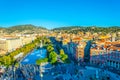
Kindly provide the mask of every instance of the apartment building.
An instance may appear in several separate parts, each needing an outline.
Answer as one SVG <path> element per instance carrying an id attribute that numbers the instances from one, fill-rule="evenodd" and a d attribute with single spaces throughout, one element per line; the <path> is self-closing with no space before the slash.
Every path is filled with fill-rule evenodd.
<path id="1" fill-rule="evenodd" d="M 115 69 L 120 69 L 120 42 L 116 42 L 118 41 L 114 42 L 104 42 L 104 45 L 102 41 L 102 43 L 101 46 L 99 42 L 99 44 L 96 44 L 96 46 L 92 48 L 91 49 L 91 55 L 90 62 L 91 64 L 95 64 L 103 66 L 107 66 L 117 68 Z"/>
<path id="2" fill-rule="evenodd" d="M 3 36 L 5 37 L 1 37 L 0 40 L 0 54 L 5 54 L 6 52 L 10 52 L 22 46 L 22 42 L 20 38 L 19 37 L 7 36 Z"/>

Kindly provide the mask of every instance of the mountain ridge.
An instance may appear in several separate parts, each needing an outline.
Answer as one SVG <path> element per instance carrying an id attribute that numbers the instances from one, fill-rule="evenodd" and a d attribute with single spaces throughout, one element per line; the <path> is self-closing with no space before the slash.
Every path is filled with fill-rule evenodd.
<path id="1" fill-rule="evenodd" d="M 114 26 L 106 27 L 92 26 L 66 26 L 64 27 L 59 27 L 51 29 L 50 30 L 53 31 L 62 31 L 75 32 L 82 31 L 89 32 L 87 31 L 94 32 L 114 32 L 118 31 L 116 32 L 120 31 L 120 26 Z M 18 32 L 22 32 L 27 31 L 28 33 L 37 32 L 38 32 L 42 30 L 48 30 L 50 29 L 44 28 L 46 27 L 37 26 L 30 24 L 24 24 L 22 25 L 18 25 L 7 27 L 0 27 L 0 30 L 4 30 L 2 31 L 9 33 Z"/>
<path id="2" fill-rule="evenodd" d="M 18 25 L 7 27 L 0 27 L 0 30 L 4 30 L 3 31 L 8 33 L 12 33 L 17 31 L 18 32 L 29 31 L 27 32 L 34 31 L 43 30 L 47 30 L 45 27 L 37 26 L 30 24 L 26 24 L 24 25 Z"/>

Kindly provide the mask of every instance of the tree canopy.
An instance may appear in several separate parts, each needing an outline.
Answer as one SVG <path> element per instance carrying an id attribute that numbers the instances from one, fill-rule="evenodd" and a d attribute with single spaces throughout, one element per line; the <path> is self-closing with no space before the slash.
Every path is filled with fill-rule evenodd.
<path id="1" fill-rule="evenodd" d="M 40 59 L 36 60 L 36 64 L 39 65 L 40 65 L 41 63 L 48 62 L 48 58 L 43 58 L 45 59 Z"/>
<path id="2" fill-rule="evenodd" d="M 61 49 L 60 52 L 60 57 L 63 62 L 66 62 L 64 61 L 68 59 L 67 53 L 66 55 L 63 49 Z"/>
<path id="3" fill-rule="evenodd" d="M 23 56 L 24 57 L 25 56 L 31 51 L 40 43 L 40 39 L 43 39 L 39 37 L 40 38 L 38 38 L 32 42 L 28 44 L 27 44 L 20 48 L 15 50 L 15 51 L 12 52 L 7 55 L 0 58 L 0 65 L 10 66 L 11 65 L 15 62 L 14 56 L 18 55 L 21 51 L 22 52 L 24 53 Z"/>

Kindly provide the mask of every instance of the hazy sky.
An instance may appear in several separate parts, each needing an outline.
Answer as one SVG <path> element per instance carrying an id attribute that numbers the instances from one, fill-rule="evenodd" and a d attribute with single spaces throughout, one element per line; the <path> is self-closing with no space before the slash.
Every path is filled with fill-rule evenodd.
<path id="1" fill-rule="evenodd" d="M 31 24 L 43 26 L 49 28 L 59 27 L 64 26 L 72 26 L 76 25 L 83 26 L 90 26 L 94 25 L 99 26 L 114 26 L 112 25 L 120 26 L 120 0 L 0 0 L 0 26 L 6 27 L 15 25 L 24 24 Z"/>

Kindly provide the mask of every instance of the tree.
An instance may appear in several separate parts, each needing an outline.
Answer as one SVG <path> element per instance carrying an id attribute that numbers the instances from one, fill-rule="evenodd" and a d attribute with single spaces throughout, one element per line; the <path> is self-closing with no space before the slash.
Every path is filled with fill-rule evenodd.
<path id="1" fill-rule="evenodd" d="M 55 64 L 57 61 L 57 55 L 55 51 L 51 51 L 53 52 L 50 52 L 49 56 L 49 60 L 51 64 Z"/>
<path id="2" fill-rule="evenodd" d="M 50 45 L 47 46 L 47 51 L 50 52 L 54 50 L 54 47 Z"/>
<path id="3" fill-rule="evenodd" d="M 66 61 L 64 60 L 68 59 L 67 53 L 66 55 L 63 49 L 61 49 L 60 52 L 60 57 L 62 61 Z"/>
<path id="4" fill-rule="evenodd" d="M 60 50 L 60 55 L 63 54 L 65 54 L 63 49 Z"/>
<path id="5" fill-rule="evenodd" d="M 68 59 L 68 56 L 65 54 L 61 54 L 60 57 L 62 61 L 64 61 Z"/>
<path id="6" fill-rule="evenodd" d="M 45 59 L 40 59 L 36 60 L 36 64 L 39 65 L 42 63 L 48 62 L 48 58 L 43 58 Z"/>

